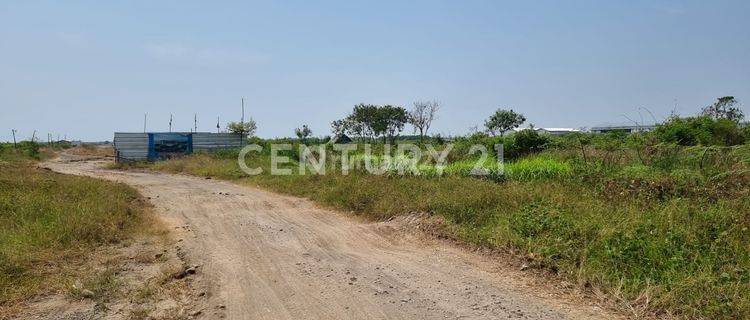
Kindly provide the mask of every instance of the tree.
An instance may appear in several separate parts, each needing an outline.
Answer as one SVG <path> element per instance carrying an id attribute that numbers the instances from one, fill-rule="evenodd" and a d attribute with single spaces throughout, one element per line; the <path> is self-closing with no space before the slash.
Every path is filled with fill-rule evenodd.
<path id="1" fill-rule="evenodd" d="M 378 135 L 375 128 L 378 115 L 379 106 L 367 104 L 358 104 L 353 109 L 352 113 L 348 118 L 350 133 L 365 137 L 373 138 Z"/>
<path id="2" fill-rule="evenodd" d="M 305 124 L 300 128 L 295 128 L 295 134 L 300 140 L 304 141 L 312 134 L 312 130 Z"/>
<path id="3" fill-rule="evenodd" d="M 373 133 L 376 137 L 382 135 L 384 139 L 384 142 L 389 138 L 393 139 L 396 134 L 401 132 L 408 120 L 407 111 L 402 107 L 387 105 L 376 108 L 375 119 L 372 124 Z"/>
<path id="4" fill-rule="evenodd" d="M 227 124 L 227 128 L 230 132 L 235 134 L 239 134 L 244 137 L 253 136 L 257 128 L 256 122 L 252 118 L 247 121 L 243 123 L 244 122 L 231 122 Z"/>
<path id="5" fill-rule="evenodd" d="M 348 119 L 341 119 L 339 120 L 334 120 L 331 124 L 332 136 L 337 136 L 343 134 L 347 131 L 349 126 Z"/>
<path id="6" fill-rule="evenodd" d="M 343 133 L 347 133 L 352 136 L 364 137 L 373 139 L 383 135 L 385 138 L 392 137 L 397 133 L 403 130 L 404 124 L 409 120 L 405 108 L 387 105 L 382 106 L 362 104 L 358 104 L 353 109 L 352 113 L 343 119 L 334 121 L 330 124 L 335 135 Z"/>
<path id="7" fill-rule="evenodd" d="M 408 115 L 408 121 L 414 128 L 414 132 L 419 131 L 420 138 L 420 142 L 423 142 L 423 139 L 430 127 L 432 122 L 436 118 L 436 114 L 439 109 L 439 104 L 434 101 L 417 101 L 413 103 L 413 108 Z"/>
<path id="8" fill-rule="evenodd" d="M 514 112 L 512 109 L 508 110 L 498 109 L 485 123 L 486 129 L 494 136 L 498 131 L 502 135 L 506 132 L 512 129 L 516 128 L 525 122 L 526 118 L 521 114 Z"/>
<path id="9" fill-rule="evenodd" d="M 716 102 L 711 105 L 704 107 L 702 111 L 702 115 L 710 117 L 717 120 L 722 119 L 727 119 L 738 123 L 745 117 L 742 111 L 738 106 L 738 101 L 732 96 L 719 97 Z"/>

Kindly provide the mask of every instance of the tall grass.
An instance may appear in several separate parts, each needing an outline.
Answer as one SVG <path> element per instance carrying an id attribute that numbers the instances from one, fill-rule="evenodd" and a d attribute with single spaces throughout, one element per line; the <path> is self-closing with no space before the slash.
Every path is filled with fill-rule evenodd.
<path id="1" fill-rule="evenodd" d="M 66 266 L 85 256 L 94 246 L 121 241 L 142 226 L 144 216 L 138 193 L 128 186 L 96 179 L 59 174 L 36 168 L 31 158 L 5 154 L 0 157 L 0 228 L 0 318 L 4 308 L 10 308 L 15 302 L 41 292 L 60 288 L 67 275 Z"/>
<path id="2" fill-rule="evenodd" d="M 585 160 L 576 150 L 552 151 L 506 163 L 504 179 L 476 179 L 470 175 L 476 161 L 466 159 L 453 162 L 445 168 L 447 175 L 435 179 L 433 175 L 412 176 L 373 175 L 355 171 L 345 176 L 331 171 L 326 175 L 298 175 L 276 176 L 266 173 L 255 176 L 236 175 L 236 160 L 201 155 L 154 164 L 159 170 L 216 176 L 312 199 L 321 203 L 375 219 L 383 219 L 410 212 L 430 212 L 448 221 L 454 236 L 468 243 L 519 252 L 535 267 L 552 271 L 584 288 L 597 288 L 626 309 L 640 316 L 647 314 L 670 315 L 681 318 L 732 319 L 750 318 L 750 194 L 745 147 L 736 147 L 724 155 L 738 160 L 719 159 L 701 155 L 699 160 L 689 154 L 702 154 L 702 150 L 679 149 L 676 156 L 667 150 L 643 152 L 639 157 L 634 150 L 619 156 L 620 151 L 588 150 Z M 249 165 L 268 168 L 268 156 L 248 157 Z M 433 173 L 434 166 L 422 164 L 419 171 Z M 488 161 L 479 166 L 493 171 L 495 161 Z"/>
<path id="3" fill-rule="evenodd" d="M 573 173 L 573 169 L 568 163 L 544 157 L 534 157 L 530 158 L 525 158 L 515 162 L 507 163 L 504 168 L 507 179 L 521 181 L 541 180 L 567 178 L 571 177 Z"/>

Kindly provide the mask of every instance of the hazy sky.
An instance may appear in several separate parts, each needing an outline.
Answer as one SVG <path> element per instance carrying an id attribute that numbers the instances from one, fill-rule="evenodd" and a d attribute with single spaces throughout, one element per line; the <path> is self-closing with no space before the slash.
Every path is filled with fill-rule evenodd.
<path id="1" fill-rule="evenodd" d="M 741 101 L 750 101 L 750 1 L 345 1 L 271 1 L 267 2 L 181 1 L 2 1 L 0 5 L 0 140 L 10 140 L 12 127 L 27 139 L 36 128 L 44 139 L 48 132 L 86 140 L 110 140 L 114 131 L 142 131 L 143 113 L 148 113 L 148 130 L 167 131 L 170 112 L 175 115 L 175 130 L 189 131 L 197 112 L 200 131 L 215 131 L 216 120 L 240 120 L 240 97 L 246 97 L 247 114 L 257 120 L 261 137 L 289 136 L 297 126 L 307 122 L 316 135 L 330 134 L 330 121 L 343 117 L 357 102 L 410 106 L 415 99 L 435 99 L 443 105 L 433 132 L 458 135 L 481 123 L 497 107 L 514 108 L 538 127 L 575 127 L 627 122 L 623 114 L 640 122 L 639 106 L 650 108 L 658 119 L 667 116 L 676 104 L 679 114 L 693 114 L 719 96 L 733 95 Z M 642 110 L 644 121 L 652 117 Z"/>

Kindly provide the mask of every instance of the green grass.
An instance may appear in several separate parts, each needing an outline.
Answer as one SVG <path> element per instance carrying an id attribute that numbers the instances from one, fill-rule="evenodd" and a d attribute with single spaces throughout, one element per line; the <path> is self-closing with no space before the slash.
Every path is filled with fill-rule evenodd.
<path id="1" fill-rule="evenodd" d="M 6 150 L 0 153 L 0 317 L 3 309 L 11 310 L 17 302 L 39 293 L 61 289 L 69 277 L 75 275 L 75 265 L 84 259 L 94 247 L 104 244 L 119 242 L 143 227 L 144 214 L 139 194 L 133 189 L 125 185 L 91 178 L 65 175 L 38 168 L 34 165 L 35 158 Z"/>
<path id="2" fill-rule="evenodd" d="M 566 178 L 571 177 L 573 173 L 571 166 L 567 163 L 553 159 L 541 157 L 534 157 L 530 158 L 525 158 L 518 161 L 509 163 L 505 165 L 505 175 L 507 179 L 519 181 L 544 180 Z"/>
<path id="3" fill-rule="evenodd" d="M 598 288 L 626 310 L 646 310 L 637 314 L 671 315 L 681 318 L 737 319 L 750 317 L 750 194 L 750 177 L 741 160 L 725 167 L 718 162 L 701 170 L 694 158 L 664 154 L 650 157 L 651 165 L 640 164 L 634 155 L 626 161 L 616 157 L 610 152 L 589 152 L 586 162 L 562 150 L 529 157 L 505 164 L 505 179 L 477 179 L 468 175 L 475 162 L 466 160 L 447 165 L 446 176 L 415 176 L 369 175 L 357 170 L 346 176 L 339 174 L 274 176 L 269 174 L 269 160 L 267 155 L 248 156 L 248 165 L 264 167 L 264 174 L 248 177 L 241 173 L 234 158 L 201 154 L 154 164 L 151 168 L 171 172 L 180 172 L 232 180 L 311 199 L 320 203 L 378 220 L 412 212 L 431 212 L 447 220 L 454 237 L 471 244 L 520 252 L 535 267 L 555 272 L 584 288 Z M 435 168 L 422 164 L 420 171 L 429 172 Z M 745 148 L 732 151 L 744 155 Z"/>

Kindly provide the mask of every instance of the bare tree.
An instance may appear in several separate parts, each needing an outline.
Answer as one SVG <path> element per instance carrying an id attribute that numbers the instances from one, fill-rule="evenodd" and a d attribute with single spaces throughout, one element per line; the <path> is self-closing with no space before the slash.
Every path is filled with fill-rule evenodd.
<path id="1" fill-rule="evenodd" d="M 440 105 L 434 101 L 416 101 L 413 105 L 413 109 L 409 112 L 408 121 L 414 128 L 414 132 L 419 131 L 420 138 L 420 142 L 423 142 L 424 137 L 427 133 L 431 125 L 432 121 L 436 119 L 436 115 Z"/>

